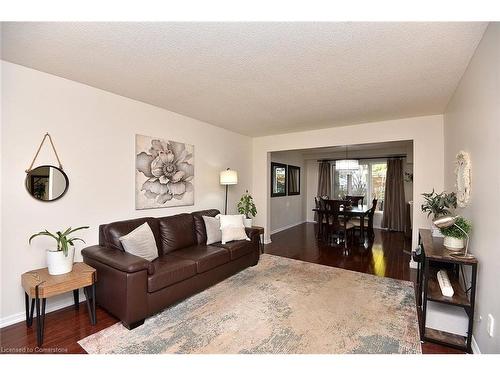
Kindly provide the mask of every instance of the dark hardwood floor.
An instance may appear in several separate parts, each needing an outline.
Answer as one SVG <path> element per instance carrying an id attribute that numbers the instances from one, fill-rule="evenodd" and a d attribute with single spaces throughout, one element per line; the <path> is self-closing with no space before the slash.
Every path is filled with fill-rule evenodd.
<path id="1" fill-rule="evenodd" d="M 411 240 L 405 238 L 402 233 L 375 230 L 375 238 L 373 242 L 365 245 L 349 243 L 347 256 L 344 252 L 344 244 L 332 246 L 316 239 L 315 225 L 311 223 L 304 223 L 271 236 L 272 243 L 265 246 L 265 252 L 267 253 L 324 265 L 332 266 L 355 271 L 404 280 L 411 280 L 411 271 L 409 267 L 410 255 L 402 251 L 411 251 Z"/>
<path id="2" fill-rule="evenodd" d="M 415 276 L 408 266 L 410 255 L 403 252 L 403 250 L 411 251 L 411 242 L 405 239 L 402 233 L 396 233 L 377 231 L 372 245 L 366 246 L 360 245 L 350 246 L 348 253 L 344 254 L 342 245 L 334 247 L 327 246 L 316 240 L 314 226 L 310 222 L 292 228 L 273 235 L 271 244 L 265 246 L 265 252 L 280 256 L 382 276 L 405 280 L 412 280 Z M 44 342 L 43 349 L 36 348 L 36 322 L 28 329 L 24 321 L 4 328 L 0 329 L 0 353 L 86 353 L 76 342 L 81 339 L 110 326 L 116 323 L 117 319 L 97 306 L 97 326 L 90 326 L 86 305 L 82 303 L 79 310 L 70 307 L 46 314 Z M 424 353 L 462 353 L 456 350 L 435 344 L 426 343 L 422 345 Z"/>
<path id="3" fill-rule="evenodd" d="M 96 311 L 97 323 L 94 327 L 90 323 L 86 304 L 84 301 L 76 311 L 73 306 L 69 307 L 46 314 L 44 340 L 42 348 L 37 348 L 36 333 L 36 319 L 33 323 L 32 327 L 27 327 L 24 321 L 4 328 L 0 329 L 0 353 L 5 354 L 45 353 L 50 354 L 71 354 L 86 353 L 77 342 L 77 341 L 112 325 L 119 321 L 113 316 L 97 306 Z M 46 305 L 50 304 L 49 298 Z"/>

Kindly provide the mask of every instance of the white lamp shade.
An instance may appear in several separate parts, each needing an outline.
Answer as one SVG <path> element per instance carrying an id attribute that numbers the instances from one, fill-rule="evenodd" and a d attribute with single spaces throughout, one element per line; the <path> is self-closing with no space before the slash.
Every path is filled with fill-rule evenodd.
<path id="1" fill-rule="evenodd" d="M 358 170 L 359 166 L 359 164 L 358 160 L 352 159 L 345 159 L 343 160 L 339 160 L 335 161 L 335 166 L 336 170 L 353 171 L 354 171 Z"/>
<path id="2" fill-rule="evenodd" d="M 234 185 L 238 183 L 238 178 L 237 171 L 228 169 L 220 172 L 220 184 L 223 185 Z"/>

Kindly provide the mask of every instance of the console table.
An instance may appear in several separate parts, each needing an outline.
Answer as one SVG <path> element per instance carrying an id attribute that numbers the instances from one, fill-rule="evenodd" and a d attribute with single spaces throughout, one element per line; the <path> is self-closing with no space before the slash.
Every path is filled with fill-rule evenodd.
<path id="1" fill-rule="evenodd" d="M 419 229 L 419 244 L 421 251 L 417 272 L 417 304 L 421 312 L 421 336 L 423 340 L 448 346 L 472 353 L 471 346 L 474 316 L 478 259 L 461 259 L 450 256 L 451 251 L 443 246 L 443 238 L 433 237 L 429 229 Z M 468 316 L 468 322 L 467 337 L 426 327 L 427 302 L 430 301 L 456 306 L 463 308 Z M 443 296 L 437 279 L 437 273 L 438 269 L 446 269 L 454 292 L 452 297 Z M 471 280 L 467 283 L 463 267 L 471 267 Z"/>
<path id="2" fill-rule="evenodd" d="M 46 299 L 66 292 L 73 291 L 75 309 L 79 309 L 79 288 L 83 288 L 86 296 L 91 325 L 96 325 L 95 294 L 96 270 L 85 263 L 79 262 L 74 264 L 71 272 L 60 275 L 50 275 L 47 268 L 38 269 L 26 272 L 21 276 L 22 286 L 25 292 L 26 323 L 28 327 L 32 326 L 35 304 L 36 306 L 37 334 L 37 344 L 40 348 L 43 343 L 44 328 Z"/>

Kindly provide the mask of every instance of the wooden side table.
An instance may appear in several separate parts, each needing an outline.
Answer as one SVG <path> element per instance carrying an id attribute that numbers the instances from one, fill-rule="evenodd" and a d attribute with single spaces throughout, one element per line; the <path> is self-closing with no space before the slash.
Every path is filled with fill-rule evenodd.
<path id="1" fill-rule="evenodd" d="M 259 226 L 252 226 L 251 229 L 257 230 L 259 234 L 259 239 L 260 239 L 261 234 L 263 238 L 264 234 L 264 228 Z M 259 249 L 262 254 L 264 251 L 264 243 L 263 239 L 259 241 Z"/>
<path id="2" fill-rule="evenodd" d="M 27 272 L 21 275 L 22 286 L 25 292 L 26 323 L 29 328 L 32 324 L 35 305 L 36 307 L 37 333 L 37 344 L 40 348 L 43 343 L 45 313 L 46 303 L 46 299 L 66 292 L 73 291 L 75 309 L 79 309 L 79 288 L 83 288 L 86 297 L 91 325 L 96 325 L 95 292 L 96 270 L 85 263 L 79 262 L 74 264 L 71 272 L 61 275 L 50 275 L 47 268 L 38 269 Z"/>

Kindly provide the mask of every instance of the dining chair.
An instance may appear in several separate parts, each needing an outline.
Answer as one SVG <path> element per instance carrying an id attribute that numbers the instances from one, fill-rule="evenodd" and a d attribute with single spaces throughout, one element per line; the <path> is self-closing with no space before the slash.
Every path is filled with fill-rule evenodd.
<path id="1" fill-rule="evenodd" d="M 367 221 L 365 217 L 364 224 L 364 229 L 368 231 L 370 239 L 374 237 L 374 228 L 373 230 L 374 215 L 377 205 L 377 199 L 373 199 L 372 204 L 372 206 L 367 216 Z M 354 218 L 350 220 L 354 226 L 354 230 L 359 229 L 360 229 L 361 223 L 360 219 L 358 218 Z"/>
<path id="2" fill-rule="evenodd" d="M 346 195 L 345 198 L 345 200 L 349 200 L 354 206 L 363 205 L 364 197 L 365 196 L 358 196 L 350 195 Z"/>
<path id="3" fill-rule="evenodd" d="M 316 211 L 314 215 L 315 216 L 314 218 L 317 223 L 318 228 L 317 233 L 317 238 L 319 239 L 323 238 L 324 228 L 326 221 L 324 210 L 325 206 L 320 196 L 317 196 L 314 198 L 315 202 L 315 207 Z"/>
<path id="4" fill-rule="evenodd" d="M 314 196 L 315 204 L 315 208 L 318 209 L 320 208 L 320 199 L 322 199 L 318 196 L 316 196 L 315 198 Z"/>
<path id="5" fill-rule="evenodd" d="M 326 239 L 328 243 L 332 242 L 334 236 L 338 235 L 340 239 L 342 236 L 344 243 L 344 248 L 347 249 L 348 243 L 348 236 L 350 233 L 352 238 L 352 231 L 354 227 L 347 217 L 341 216 L 341 206 L 346 207 L 350 202 L 346 200 L 325 200 L 325 210 L 327 218 L 326 231 Z"/>

